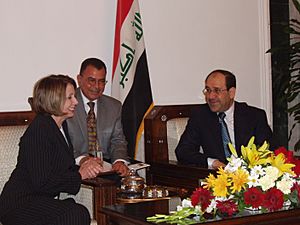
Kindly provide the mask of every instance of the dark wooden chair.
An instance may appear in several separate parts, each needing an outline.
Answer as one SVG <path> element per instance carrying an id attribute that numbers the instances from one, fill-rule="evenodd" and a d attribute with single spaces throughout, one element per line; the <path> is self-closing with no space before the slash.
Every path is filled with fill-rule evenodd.
<path id="1" fill-rule="evenodd" d="M 16 112 L 0 112 L 0 143 L 1 141 L 0 151 L 1 155 L 0 160 L 0 193 L 4 185 L 4 184 L 8 179 L 17 162 L 18 148 L 18 144 L 20 139 L 27 127 L 34 118 L 35 117 L 35 113 L 31 111 L 20 111 Z M 105 215 L 100 212 L 100 208 L 105 205 L 111 205 L 116 203 L 116 186 L 114 182 L 100 177 L 97 178 L 83 181 L 80 191 L 75 197 L 74 195 L 75 200 L 81 203 L 87 207 L 93 219 L 92 224 L 103 225 L 107 224 Z"/>
<path id="2" fill-rule="evenodd" d="M 151 165 L 146 172 L 147 183 L 152 184 L 162 185 L 170 187 L 182 188 L 190 192 L 199 186 L 199 180 L 206 177 L 210 173 L 214 173 L 214 171 L 206 168 L 201 168 L 191 165 L 183 165 L 176 161 L 174 150 L 182 133 L 193 108 L 198 105 L 170 105 L 168 106 L 156 106 L 149 112 L 144 121 L 145 151 L 145 162 Z"/>

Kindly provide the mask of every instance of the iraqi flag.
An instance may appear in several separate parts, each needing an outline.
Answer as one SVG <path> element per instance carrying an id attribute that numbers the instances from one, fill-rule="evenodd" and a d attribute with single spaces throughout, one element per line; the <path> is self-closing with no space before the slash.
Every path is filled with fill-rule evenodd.
<path id="1" fill-rule="evenodd" d="M 142 136 L 144 128 L 143 118 L 153 106 L 153 102 L 150 82 L 144 40 L 142 23 L 138 0 L 118 0 L 117 7 L 116 20 L 115 35 L 112 78 L 112 96 L 121 101 L 123 105 L 122 117 L 123 129 L 128 142 L 128 152 L 131 157 L 137 159 L 142 160 L 143 156 L 141 152 L 143 148 L 143 143 Z"/>

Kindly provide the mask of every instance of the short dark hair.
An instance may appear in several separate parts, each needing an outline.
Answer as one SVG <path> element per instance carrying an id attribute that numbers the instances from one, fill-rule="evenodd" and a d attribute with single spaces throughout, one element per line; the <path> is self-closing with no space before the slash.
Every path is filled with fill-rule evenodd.
<path id="1" fill-rule="evenodd" d="M 32 107 L 33 111 L 39 114 L 48 114 L 52 115 L 59 116 L 63 115 L 62 109 L 62 105 L 63 105 L 66 99 L 66 90 L 67 84 L 71 84 L 76 90 L 76 83 L 74 79 L 66 75 L 49 75 L 37 81 L 34 86 L 33 92 Z"/>
<path id="2" fill-rule="evenodd" d="M 235 75 L 231 72 L 226 70 L 218 69 L 216 70 L 215 70 L 210 73 L 209 74 L 206 78 L 205 81 L 206 82 L 210 75 L 214 73 L 220 73 L 224 75 L 225 76 L 226 86 L 227 90 L 228 90 L 232 87 L 236 88 L 236 79 Z"/>
<path id="3" fill-rule="evenodd" d="M 80 70 L 80 75 L 82 75 L 83 71 L 90 65 L 94 67 L 99 70 L 104 68 L 105 72 L 107 72 L 106 66 L 104 62 L 101 60 L 97 58 L 88 58 L 84 60 L 81 65 Z"/>

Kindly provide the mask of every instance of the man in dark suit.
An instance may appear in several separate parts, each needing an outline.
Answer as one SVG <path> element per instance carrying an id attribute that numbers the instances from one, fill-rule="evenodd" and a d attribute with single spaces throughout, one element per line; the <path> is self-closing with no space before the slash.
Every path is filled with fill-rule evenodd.
<path id="1" fill-rule="evenodd" d="M 241 154 L 240 149 L 242 145 L 246 145 L 253 135 L 255 138 L 255 144 L 262 145 L 264 141 L 272 142 L 272 131 L 268 124 L 266 114 L 264 110 L 242 103 L 234 101 L 236 90 L 236 81 L 235 77 L 231 72 L 223 70 L 215 70 L 208 75 L 205 81 L 205 87 L 203 91 L 207 104 L 201 104 L 197 109 L 193 111 L 183 134 L 175 151 L 178 161 L 187 164 L 192 164 L 213 169 L 220 167 L 224 167 L 227 162 L 225 154 L 230 152 L 227 146 L 223 144 L 222 124 L 219 115 L 224 114 L 225 125 L 230 142 L 234 145 L 239 155 Z"/>
<path id="2" fill-rule="evenodd" d="M 127 163 L 129 159 L 127 152 L 127 142 L 123 133 L 121 121 L 121 113 L 122 107 L 119 101 L 103 94 L 106 82 L 106 66 L 100 59 L 94 58 L 88 58 L 82 62 L 79 75 L 77 75 L 77 79 L 79 86 L 76 91 L 76 97 L 78 101 L 74 116 L 67 121 L 68 125 L 69 133 L 74 149 L 74 155 L 76 159 L 76 163 L 79 165 L 88 160 L 90 161 L 90 166 L 97 166 L 95 162 L 89 154 L 88 149 L 89 147 L 87 117 L 89 109 L 90 110 L 88 102 L 93 102 L 95 106 L 97 142 L 103 152 L 103 157 L 111 162 L 113 170 L 114 170 L 122 176 L 126 175 L 128 171 Z"/>

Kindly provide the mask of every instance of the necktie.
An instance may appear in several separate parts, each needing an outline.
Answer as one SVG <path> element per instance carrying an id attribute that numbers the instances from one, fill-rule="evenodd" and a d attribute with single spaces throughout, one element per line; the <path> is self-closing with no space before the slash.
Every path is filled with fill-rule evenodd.
<path id="1" fill-rule="evenodd" d="M 87 116 L 87 121 L 88 139 L 88 151 L 91 153 L 95 152 L 97 148 L 97 140 L 96 123 L 96 118 L 94 110 L 94 107 L 95 103 L 93 102 L 88 102 L 87 104 L 89 105 L 90 109 Z"/>
<path id="2" fill-rule="evenodd" d="M 223 143 L 224 150 L 226 158 L 230 157 L 229 146 L 228 148 L 228 143 L 231 142 L 228 130 L 226 123 L 224 119 L 226 115 L 224 112 L 220 112 L 218 115 L 219 119 L 219 122 L 221 126 L 221 131 Z"/>

